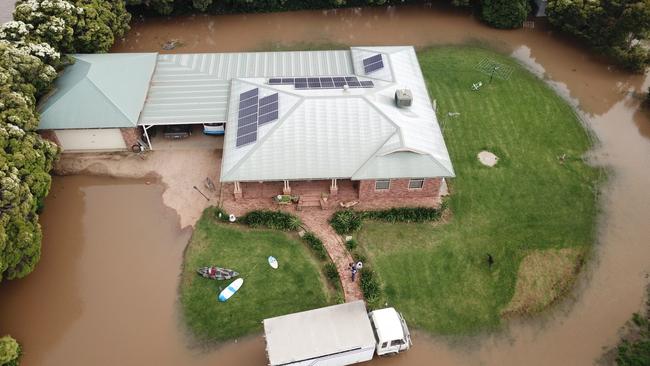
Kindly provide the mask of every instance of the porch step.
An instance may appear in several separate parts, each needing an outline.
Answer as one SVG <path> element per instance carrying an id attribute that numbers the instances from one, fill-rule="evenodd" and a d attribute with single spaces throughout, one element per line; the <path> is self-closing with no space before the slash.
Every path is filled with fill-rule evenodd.
<path id="1" fill-rule="evenodd" d="M 319 208 L 324 209 L 328 208 L 326 203 L 321 197 L 317 196 L 300 196 L 300 198 L 296 207 L 297 210 L 300 210 L 305 207 L 321 207 Z"/>

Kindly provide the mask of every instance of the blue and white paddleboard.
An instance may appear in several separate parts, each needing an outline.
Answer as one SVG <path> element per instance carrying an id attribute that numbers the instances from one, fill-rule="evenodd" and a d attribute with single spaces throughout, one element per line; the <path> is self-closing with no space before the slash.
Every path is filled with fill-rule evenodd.
<path id="1" fill-rule="evenodd" d="M 277 269 L 279 264 L 276 258 L 272 256 L 269 256 L 268 258 L 268 262 L 270 266 L 274 269 Z"/>
<path id="2" fill-rule="evenodd" d="M 243 280 L 244 279 L 240 278 L 229 284 L 230 285 L 219 294 L 218 299 L 219 301 L 224 302 L 226 301 L 237 292 L 242 285 L 243 284 Z"/>

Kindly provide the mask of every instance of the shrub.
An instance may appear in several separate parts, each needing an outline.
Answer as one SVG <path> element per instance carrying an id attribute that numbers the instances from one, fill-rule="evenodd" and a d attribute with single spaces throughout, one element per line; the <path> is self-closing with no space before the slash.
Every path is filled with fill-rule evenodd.
<path id="1" fill-rule="evenodd" d="M 323 270 L 325 275 L 329 282 L 334 288 L 339 289 L 340 287 L 340 277 L 337 269 L 334 263 L 330 262 L 329 262 L 324 265 L 324 266 Z"/>
<path id="2" fill-rule="evenodd" d="M 376 274 L 373 269 L 366 265 L 361 271 L 361 282 L 360 280 L 361 287 L 364 297 L 368 302 L 372 302 L 377 300 L 380 298 L 382 290 L 381 285 Z"/>
<path id="3" fill-rule="evenodd" d="M 414 208 L 394 208 L 378 211 L 365 211 L 363 214 L 363 218 L 382 221 L 393 222 L 416 222 L 435 221 L 440 219 L 442 211 L 442 207 L 441 209 L 425 207 L 416 207 Z"/>
<path id="4" fill-rule="evenodd" d="M 358 243 L 355 239 L 351 239 L 346 242 L 346 246 L 349 251 L 353 251 L 358 245 Z"/>
<path id="5" fill-rule="evenodd" d="M 358 212 L 351 210 L 343 210 L 335 212 L 330 220 L 330 224 L 338 234 L 342 235 L 351 233 L 358 230 L 361 226 L 362 222 L 362 217 Z"/>
<path id="6" fill-rule="evenodd" d="M 217 220 L 225 222 L 229 222 L 229 214 L 221 207 L 215 207 L 211 208 L 211 216 Z"/>
<path id="7" fill-rule="evenodd" d="M 322 242 L 316 235 L 308 231 L 302 238 L 310 247 L 315 254 L 319 259 L 324 260 L 328 258 L 328 255 Z"/>
<path id="8" fill-rule="evenodd" d="M 484 0 L 482 4 L 481 14 L 484 21 L 495 28 L 510 29 L 522 27 L 525 20 L 531 10 L 531 8 L 528 0 Z"/>
<path id="9" fill-rule="evenodd" d="M 297 230 L 301 224 L 300 219 L 290 214 L 281 211 L 259 210 L 250 212 L 241 218 L 241 222 L 255 228 L 260 227 L 264 227 L 277 230 L 290 231 Z"/>
<path id="10" fill-rule="evenodd" d="M 8 335 L 0 337 L 0 365 L 5 366 L 15 366 L 19 364 L 18 360 L 21 354 L 21 348 L 19 344 L 15 339 Z"/>
<path id="11" fill-rule="evenodd" d="M 359 252 L 360 251 L 354 251 L 352 252 L 351 253 L 352 257 L 355 263 L 360 262 L 364 263 L 364 265 L 367 261 L 367 257 Z"/>

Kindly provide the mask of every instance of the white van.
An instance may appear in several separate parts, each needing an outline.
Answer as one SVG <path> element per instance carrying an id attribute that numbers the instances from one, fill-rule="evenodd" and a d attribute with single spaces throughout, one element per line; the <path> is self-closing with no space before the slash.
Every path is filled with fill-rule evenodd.
<path id="1" fill-rule="evenodd" d="M 376 354 L 380 356 L 388 354 L 395 354 L 409 349 L 412 344 L 409 330 L 402 315 L 392 307 L 373 311 L 369 313 L 370 318 L 377 342 L 376 349 Z"/>

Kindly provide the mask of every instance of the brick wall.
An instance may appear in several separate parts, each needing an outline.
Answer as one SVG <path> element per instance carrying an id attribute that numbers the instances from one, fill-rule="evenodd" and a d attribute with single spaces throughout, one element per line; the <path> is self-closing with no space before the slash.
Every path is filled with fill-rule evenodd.
<path id="1" fill-rule="evenodd" d="M 359 199 L 363 201 L 383 198 L 384 199 L 416 198 L 421 197 L 437 197 L 442 179 L 440 178 L 429 178 L 424 180 L 423 188 L 419 189 L 409 189 L 409 183 L 410 179 L 390 179 L 390 188 L 386 190 L 375 190 L 375 180 L 363 180 L 359 182 Z"/>
<path id="2" fill-rule="evenodd" d="M 44 139 L 48 140 L 56 144 L 60 147 L 62 147 L 61 146 L 54 130 L 42 130 L 38 131 L 39 135 Z"/>
<path id="3" fill-rule="evenodd" d="M 137 128 L 121 128 L 120 131 L 126 144 L 128 150 L 129 149 L 134 145 L 137 144 L 137 143 L 141 136 L 141 132 L 139 128 L 135 127 Z"/>

